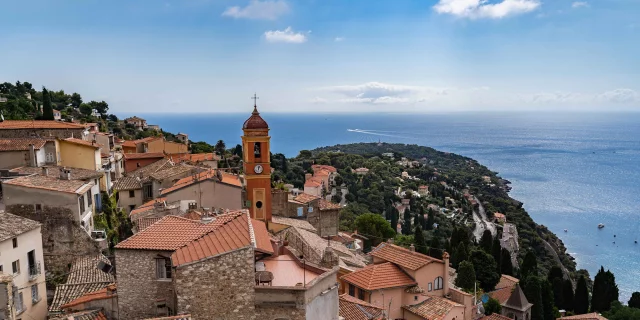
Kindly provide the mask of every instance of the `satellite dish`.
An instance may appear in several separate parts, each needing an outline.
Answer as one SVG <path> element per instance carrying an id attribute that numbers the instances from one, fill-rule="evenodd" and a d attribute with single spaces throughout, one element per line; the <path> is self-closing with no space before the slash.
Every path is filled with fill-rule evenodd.
<path id="1" fill-rule="evenodd" d="M 113 267 L 111 265 L 104 263 L 106 262 L 100 261 L 99 261 L 97 265 L 97 269 L 98 269 L 106 273 L 110 273 Z"/>

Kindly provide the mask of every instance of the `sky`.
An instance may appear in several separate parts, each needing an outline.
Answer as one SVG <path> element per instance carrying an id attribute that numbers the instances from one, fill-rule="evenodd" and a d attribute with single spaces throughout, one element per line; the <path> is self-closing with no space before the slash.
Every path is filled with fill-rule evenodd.
<path id="1" fill-rule="evenodd" d="M 0 82 L 28 81 L 38 87 L 81 93 L 86 100 L 106 100 L 112 112 L 176 112 L 180 113 L 243 112 L 253 106 L 250 97 L 257 92 L 259 110 L 271 112 L 449 112 L 472 111 L 640 111 L 640 0 L 634 0 L 199 0 L 0 0 Z"/>

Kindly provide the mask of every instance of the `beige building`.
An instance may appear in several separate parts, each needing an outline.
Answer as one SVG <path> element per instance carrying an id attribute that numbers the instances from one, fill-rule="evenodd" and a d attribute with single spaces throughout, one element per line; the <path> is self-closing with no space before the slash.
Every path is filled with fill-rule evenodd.
<path id="1" fill-rule="evenodd" d="M 60 139 L 73 138 L 85 139 L 85 126 L 80 124 L 51 120 L 6 120 L 1 122 L 0 123 L 0 138 L 47 138 L 51 137 Z"/>
<path id="2" fill-rule="evenodd" d="M 303 193 L 294 196 L 290 192 L 279 190 L 272 190 L 272 215 L 306 220 L 316 229 L 318 234 L 323 237 L 338 235 L 340 205 L 328 201 L 311 194 Z"/>
<path id="3" fill-rule="evenodd" d="M 210 208 L 208 209 L 221 208 L 235 210 L 243 208 L 242 197 L 242 185 L 239 176 L 223 172 L 220 170 L 211 169 L 194 175 L 188 176 L 178 181 L 172 186 L 162 190 L 160 194 L 170 202 L 181 200 L 195 200 L 198 208 Z"/>
<path id="4" fill-rule="evenodd" d="M 38 222 L 1 211 L 0 212 L 0 274 L 13 275 L 13 287 L 18 289 L 13 294 L 13 314 L 16 319 L 45 319 L 47 315 L 47 306 L 45 276 L 42 241 L 41 226 Z"/>
<path id="5" fill-rule="evenodd" d="M 133 125 L 136 129 L 141 131 L 147 128 L 148 126 L 146 120 L 138 117 L 136 116 L 128 118 L 127 118 L 124 120 L 126 124 L 128 124 Z"/>
<path id="6" fill-rule="evenodd" d="M 27 166 L 38 167 L 46 165 L 59 165 L 60 155 L 58 151 L 58 142 L 54 139 L 30 138 L 0 138 L 0 169 L 11 169 L 16 167 Z"/>

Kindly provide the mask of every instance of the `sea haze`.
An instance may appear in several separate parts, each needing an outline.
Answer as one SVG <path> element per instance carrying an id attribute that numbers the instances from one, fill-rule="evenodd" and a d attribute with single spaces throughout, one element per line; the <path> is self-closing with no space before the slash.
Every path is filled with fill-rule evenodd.
<path id="1" fill-rule="evenodd" d="M 564 241 L 570 253 L 576 258 L 579 268 L 587 269 L 593 277 L 601 265 L 614 272 L 620 291 L 620 300 L 626 303 L 633 291 L 640 291 L 640 245 L 633 242 L 640 237 L 640 114 L 567 114 L 473 113 L 404 115 L 400 114 L 270 114 L 266 112 L 261 115 L 269 123 L 271 130 L 272 152 L 295 156 L 299 150 L 331 145 L 358 142 L 397 142 L 424 145 L 474 158 L 512 182 L 511 196 L 523 202 L 526 209 L 537 223 L 545 225 Z M 192 141 L 206 141 L 213 144 L 221 138 L 229 148 L 240 142 L 241 127 L 251 110 L 247 110 L 247 114 L 209 114 L 191 115 L 143 114 L 150 124 L 158 124 L 166 131 L 188 133 Z M 597 228 L 600 222 L 607 226 L 601 230 Z"/>

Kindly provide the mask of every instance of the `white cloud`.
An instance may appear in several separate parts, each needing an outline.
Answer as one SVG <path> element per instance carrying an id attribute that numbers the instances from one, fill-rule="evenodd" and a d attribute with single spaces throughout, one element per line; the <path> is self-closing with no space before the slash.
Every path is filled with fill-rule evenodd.
<path id="1" fill-rule="evenodd" d="M 493 19 L 498 19 L 530 12 L 538 8 L 541 4 L 539 0 L 504 0 L 495 3 L 491 3 L 487 0 L 439 0 L 439 2 L 433 7 L 435 11 L 441 14 L 448 14 L 463 18 L 476 19 L 486 18 Z"/>
<path id="2" fill-rule="evenodd" d="M 621 89 L 617 89 L 605 92 L 595 97 L 597 101 L 613 103 L 620 104 L 629 104 L 640 103 L 640 93 L 631 89 L 623 88 L 619 88 Z"/>
<path id="3" fill-rule="evenodd" d="M 264 33 L 265 39 L 269 42 L 275 42 L 296 43 L 303 43 L 307 41 L 307 37 L 304 33 L 298 32 L 294 32 L 291 27 L 288 27 L 284 30 L 279 30 L 267 31 Z"/>
<path id="4" fill-rule="evenodd" d="M 572 8 L 587 8 L 591 6 L 586 2 L 581 1 L 577 1 L 572 3 Z"/>
<path id="5" fill-rule="evenodd" d="M 525 102 L 536 104 L 574 105 L 576 104 L 598 106 L 623 105 L 631 105 L 640 104 L 640 93 L 631 89 L 624 88 L 620 88 L 601 93 L 591 94 L 572 92 L 556 92 L 552 93 L 546 92 L 523 96 L 524 103 Z"/>
<path id="6" fill-rule="evenodd" d="M 315 97 L 309 101 L 312 103 L 315 104 L 324 104 L 328 102 L 326 99 L 319 97 Z"/>
<path id="7" fill-rule="evenodd" d="M 288 4 L 283 0 L 277 0 L 273 1 L 267 0 L 263 1 L 257 0 L 251 0 L 249 4 L 245 7 L 235 6 L 227 8 L 222 15 L 225 16 L 229 16 L 235 18 L 242 18 L 264 20 L 274 20 L 290 11 Z"/>
<path id="8" fill-rule="evenodd" d="M 345 40 L 345 38 L 343 37 L 336 37 L 334 40 L 337 42 L 341 42 Z"/>
<path id="9" fill-rule="evenodd" d="M 370 82 L 359 85 L 351 85 L 335 86 L 320 88 L 320 90 L 326 91 L 338 94 L 344 97 L 336 100 L 336 102 L 347 103 L 387 104 L 410 103 L 428 101 L 440 96 L 447 96 L 453 88 L 428 87 L 401 85 L 390 84 L 377 82 Z"/>

